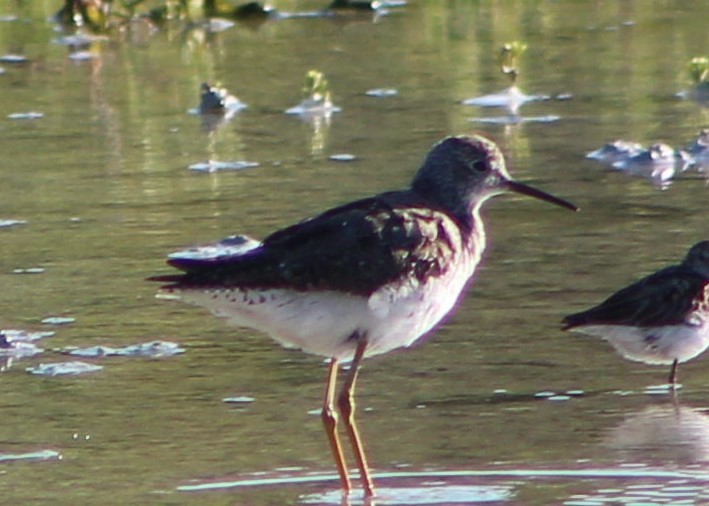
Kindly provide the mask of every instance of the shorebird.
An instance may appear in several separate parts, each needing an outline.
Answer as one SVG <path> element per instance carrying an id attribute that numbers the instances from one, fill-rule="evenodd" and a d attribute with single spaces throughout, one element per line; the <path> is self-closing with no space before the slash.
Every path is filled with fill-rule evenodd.
<path id="1" fill-rule="evenodd" d="M 673 388 L 676 384 L 678 364 L 689 360 L 704 352 L 709 345 L 709 241 L 702 241 L 693 246 L 680 264 L 667 267 L 644 278 L 622 289 L 591 309 L 567 316 L 563 320 L 564 329 L 602 337 L 608 341 L 624 357 L 630 360 L 652 364 L 671 364 L 668 382 Z"/>
<path id="2" fill-rule="evenodd" d="M 479 214 L 482 203 L 505 190 L 527 195 L 576 211 L 575 205 L 512 179 L 507 172 L 503 155 L 495 143 L 480 136 L 447 137 L 433 146 L 409 189 L 384 193 L 343 205 L 278 231 L 259 241 L 240 235 L 218 246 L 170 256 L 167 263 L 185 272 L 150 279 L 169 283 L 162 288 L 162 295 L 207 308 L 235 324 L 264 331 L 284 345 L 330 359 L 322 411 L 322 418 L 345 496 L 352 486 L 337 431 L 338 415 L 342 417 L 367 498 L 374 496 L 374 487 L 354 415 L 354 389 L 362 359 L 412 345 L 452 311 L 478 265 L 485 246 L 484 223 Z M 340 394 L 334 400 L 338 371 L 342 362 L 351 362 Z"/>

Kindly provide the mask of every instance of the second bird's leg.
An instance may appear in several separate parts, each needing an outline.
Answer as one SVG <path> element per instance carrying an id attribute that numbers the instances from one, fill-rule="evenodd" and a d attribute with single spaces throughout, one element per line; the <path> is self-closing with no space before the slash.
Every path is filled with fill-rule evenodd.
<path id="1" fill-rule="evenodd" d="M 355 404 L 354 397 L 355 385 L 361 361 L 367 346 L 367 340 L 361 337 L 358 341 L 354 357 L 341 392 L 338 399 L 338 408 L 343 418 L 348 435 L 350 439 L 364 489 L 365 497 L 372 497 L 375 495 L 373 483 L 370 474 L 365 453 L 355 421 Z"/>
<path id="2" fill-rule="evenodd" d="M 668 380 L 668 383 L 674 388 L 676 383 L 677 375 L 678 363 L 678 359 L 675 359 L 672 364 Z"/>
<path id="3" fill-rule="evenodd" d="M 334 405 L 334 394 L 337 380 L 338 368 L 338 361 L 333 358 L 330 362 L 328 372 L 323 406 L 321 416 L 341 481 L 341 486 L 344 494 L 347 495 L 351 489 L 351 484 L 349 479 L 348 472 L 341 445 L 337 432 L 338 415 Z"/>

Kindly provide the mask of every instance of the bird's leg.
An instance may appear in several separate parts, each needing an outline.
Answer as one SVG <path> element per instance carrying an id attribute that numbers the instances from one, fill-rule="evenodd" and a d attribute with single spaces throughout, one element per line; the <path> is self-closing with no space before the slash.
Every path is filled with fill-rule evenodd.
<path id="1" fill-rule="evenodd" d="M 671 368 L 668 380 L 669 385 L 674 389 L 676 384 L 677 375 L 678 363 L 678 359 L 674 359 Z"/>
<path id="2" fill-rule="evenodd" d="M 354 395 L 355 385 L 361 361 L 363 357 L 367 344 L 367 340 L 362 337 L 358 340 L 353 360 L 338 399 L 338 405 L 339 411 L 343 418 L 348 435 L 350 439 L 365 492 L 365 497 L 372 497 L 375 495 L 373 482 L 372 482 L 366 457 L 356 424 L 354 415 L 355 409 Z"/>
<path id="3" fill-rule="evenodd" d="M 334 407 L 334 395 L 339 367 L 337 359 L 332 358 L 329 365 L 324 400 L 321 416 L 337 468 L 340 478 L 342 489 L 345 495 L 349 494 L 351 487 L 346 464 L 337 432 L 338 415 Z"/>

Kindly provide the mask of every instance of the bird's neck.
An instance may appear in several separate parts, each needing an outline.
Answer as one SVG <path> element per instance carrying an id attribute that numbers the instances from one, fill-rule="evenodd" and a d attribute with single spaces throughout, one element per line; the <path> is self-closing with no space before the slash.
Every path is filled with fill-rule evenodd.
<path id="1" fill-rule="evenodd" d="M 423 180 L 415 180 L 412 189 L 416 199 L 421 199 L 430 207 L 446 214 L 457 224 L 464 245 L 476 264 L 479 262 L 486 245 L 486 237 L 483 219 L 480 214 L 481 208 L 485 201 L 494 194 L 488 194 L 471 196 L 469 192 L 439 191 L 431 191 L 431 187 Z"/>
<path id="2" fill-rule="evenodd" d="M 482 202 L 480 202 L 469 211 L 467 221 L 465 228 L 461 227 L 468 250 L 470 253 L 476 266 L 481 259 L 483 253 L 486 246 L 486 235 L 484 221 L 480 215 L 480 211 Z"/>

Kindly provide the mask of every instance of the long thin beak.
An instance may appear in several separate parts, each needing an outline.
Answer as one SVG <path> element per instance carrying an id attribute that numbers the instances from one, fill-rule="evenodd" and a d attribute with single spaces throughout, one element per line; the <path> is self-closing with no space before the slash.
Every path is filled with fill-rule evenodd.
<path id="1" fill-rule="evenodd" d="M 512 180 L 508 180 L 505 182 L 505 186 L 508 190 L 532 197 L 566 208 L 573 211 L 579 211 L 580 208 L 565 200 L 525 184 Z"/>

